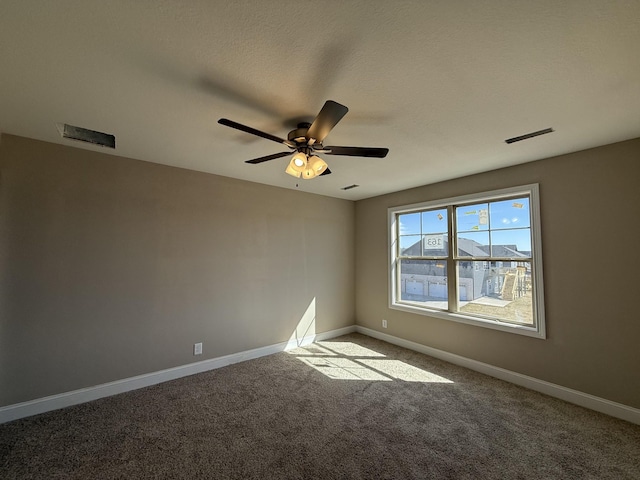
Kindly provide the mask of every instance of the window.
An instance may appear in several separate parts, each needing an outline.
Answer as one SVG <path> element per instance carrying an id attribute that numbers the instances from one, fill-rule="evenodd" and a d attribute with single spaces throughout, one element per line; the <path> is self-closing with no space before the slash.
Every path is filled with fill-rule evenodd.
<path id="1" fill-rule="evenodd" d="M 538 337 L 545 338 L 538 186 L 536 184 L 389 209 L 390 259 L 390 308 L 396 309 Z"/>

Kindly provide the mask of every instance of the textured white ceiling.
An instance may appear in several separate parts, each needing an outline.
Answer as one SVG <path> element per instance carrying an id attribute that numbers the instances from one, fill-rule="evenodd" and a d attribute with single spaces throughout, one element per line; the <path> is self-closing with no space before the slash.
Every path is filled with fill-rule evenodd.
<path id="1" fill-rule="evenodd" d="M 640 1 L 583 0 L 563 1 L 446 1 L 332 0 L 208 1 L 2 0 L 0 11 L 0 131 L 138 159 L 353 200 L 633 138 L 640 136 Z M 257 165 L 244 164 L 244 160 L 283 151 L 281 145 L 216 124 L 221 116 L 285 138 L 298 120 L 312 120 L 328 98 L 344 104 L 351 110 L 329 135 L 325 144 L 390 148 L 387 159 L 325 156 L 334 174 L 307 181 L 294 179 L 284 173 L 288 157 Z M 67 123 L 116 135 L 117 150 L 102 149 L 61 138 L 55 123 Z M 504 139 L 553 126 L 556 132 L 508 146 Z M 361 186 L 345 192 L 341 187 L 355 183 Z"/>

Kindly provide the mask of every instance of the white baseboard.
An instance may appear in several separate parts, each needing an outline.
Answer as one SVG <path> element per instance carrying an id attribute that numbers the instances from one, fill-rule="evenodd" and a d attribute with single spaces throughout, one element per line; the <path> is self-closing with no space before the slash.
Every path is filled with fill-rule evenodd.
<path id="1" fill-rule="evenodd" d="M 280 343 L 151 373 L 37 399 L 0 408 L 0 423 L 6 422 L 138 389 L 168 381 L 268 355 L 355 332 L 366 335 L 409 349 L 503 380 L 618 418 L 640 425 L 640 409 L 631 407 L 494 366 L 360 326 L 350 326 Z"/>
<path id="2" fill-rule="evenodd" d="M 556 398 L 636 424 L 640 424 L 640 409 L 631 407 L 558 385 L 487 364 L 400 338 L 361 326 L 356 326 L 356 332 L 366 335 L 412 350 L 500 379 Z"/>
<path id="3" fill-rule="evenodd" d="M 316 341 L 326 340 L 357 331 L 355 326 L 350 326 L 280 343 L 211 359 L 107 383 L 11 405 L 0 407 L 0 424 L 22 418 L 126 392 L 222 367 L 310 344 Z"/>

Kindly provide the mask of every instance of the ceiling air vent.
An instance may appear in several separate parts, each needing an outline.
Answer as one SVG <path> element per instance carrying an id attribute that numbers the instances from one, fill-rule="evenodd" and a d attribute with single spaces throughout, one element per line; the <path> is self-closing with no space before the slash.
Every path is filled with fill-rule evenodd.
<path id="1" fill-rule="evenodd" d="M 506 143 L 509 144 L 513 143 L 545 134 L 550 133 L 554 131 L 552 128 L 548 128 L 534 132 L 511 138 L 505 140 Z"/>
<path id="2" fill-rule="evenodd" d="M 106 147 L 115 149 L 115 136 L 113 135 L 66 124 L 62 125 L 58 124 L 58 128 L 63 138 L 67 138 Z"/>
<path id="3" fill-rule="evenodd" d="M 355 184 L 354 184 L 340 188 L 343 190 L 348 190 L 359 187 L 359 185 Z"/>

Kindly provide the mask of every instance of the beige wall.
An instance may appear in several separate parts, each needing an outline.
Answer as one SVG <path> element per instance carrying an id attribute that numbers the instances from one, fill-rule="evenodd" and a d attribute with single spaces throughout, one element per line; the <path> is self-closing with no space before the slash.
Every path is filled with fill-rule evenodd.
<path id="1" fill-rule="evenodd" d="M 356 324 L 412 341 L 634 407 L 640 407 L 640 141 L 629 141 L 409 190 L 356 202 Z M 388 309 L 388 264 L 387 211 L 388 207 L 520 185 L 540 183 L 547 339 L 544 340 Z M 428 180 L 429 171 L 412 173 Z M 382 318 L 388 319 L 388 330 L 381 329 Z"/>
<path id="2" fill-rule="evenodd" d="M 316 332 L 354 325 L 354 203 L 350 202 L 185 170 L 11 136 L 3 134 L 0 147 L 0 406 L 12 404 L 289 340 L 301 319 L 315 298 Z M 204 342 L 204 355 L 195 357 L 191 353 L 195 342 Z"/>
<path id="3" fill-rule="evenodd" d="M 357 324 L 640 409 L 638 381 L 640 316 L 635 305 L 640 289 L 639 217 L 640 139 L 356 202 L 349 202 L 5 135 L 0 138 L 0 406 L 60 393 L 288 340 L 315 297 L 317 333 Z M 388 309 L 387 301 L 387 207 L 511 186 L 540 183 L 548 339 L 541 340 Z M 194 342 L 204 342 L 204 356 L 192 356 Z M 381 330 L 381 318 L 389 320 L 389 329 Z"/>

